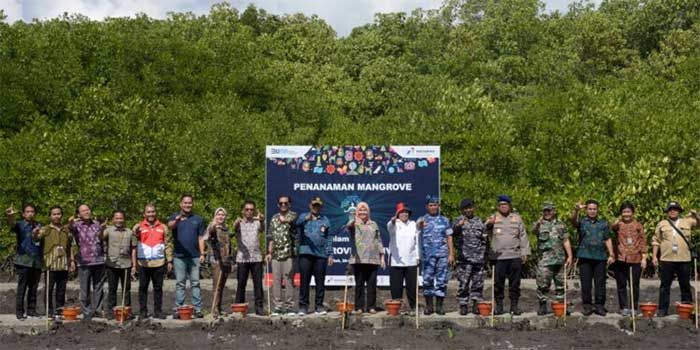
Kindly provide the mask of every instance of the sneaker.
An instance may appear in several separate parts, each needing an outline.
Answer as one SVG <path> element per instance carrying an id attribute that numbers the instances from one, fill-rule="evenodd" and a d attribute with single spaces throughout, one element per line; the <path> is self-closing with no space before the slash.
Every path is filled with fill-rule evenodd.
<path id="1" fill-rule="evenodd" d="M 594 312 L 596 314 L 602 316 L 606 316 L 607 311 L 606 310 L 602 305 L 596 305 Z"/>
<path id="2" fill-rule="evenodd" d="M 627 317 L 631 316 L 631 310 L 626 308 L 621 310 L 621 315 L 625 317 Z"/>
<path id="3" fill-rule="evenodd" d="M 139 318 L 139 320 L 144 320 L 148 318 L 148 313 L 146 312 L 140 312 L 138 316 Z"/>
<path id="4" fill-rule="evenodd" d="M 316 315 L 326 315 L 327 313 L 328 312 L 324 309 L 317 309 L 315 312 Z"/>
<path id="5" fill-rule="evenodd" d="M 271 315 L 272 316 L 280 316 L 281 313 L 283 313 L 283 310 L 279 307 L 275 307 L 272 312 Z"/>
<path id="6" fill-rule="evenodd" d="M 32 310 L 31 311 L 27 311 L 26 316 L 31 319 L 39 318 L 42 316 Z"/>
<path id="7" fill-rule="evenodd" d="M 166 314 L 162 312 L 157 312 L 154 314 L 154 318 L 164 320 L 167 318 Z"/>
<path id="8" fill-rule="evenodd" d="M 302 308 L 299 309 L 297 315 L 299 316 L 303 316 L 307 314 L 308 313 L 307 309 L 302 307 Z"/>
<path id="9" fill-rule="evenodd" d="M 291 309 L 290 309 L 286 312 L 286 316 L 291 316 L 289 317 L 297 315 L 297 313 Z"/>
<path id="10" fill-rule="evenodd" d="M 17 314 L 16 316 L 17 320 L 24 321 L 26 318 L 27 317 L 23 314 Z"/>

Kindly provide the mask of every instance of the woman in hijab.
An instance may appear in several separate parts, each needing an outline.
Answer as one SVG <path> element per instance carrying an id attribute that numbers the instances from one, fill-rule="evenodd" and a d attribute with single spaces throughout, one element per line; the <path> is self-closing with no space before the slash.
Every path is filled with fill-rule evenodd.
<path id="1" fill-rule="evenodd" d="M 204 238 L 208 246 L 208 260 L 213 270 L 213 276 L 214 290 L 212 314 L 215 318 L 219 317 L 221 313 L 221 307 L 222 295 L 225 285 L 227 279 L 232 267 L 231 247 L 230 243 L 232 234 L 226 226 L 225 222 L 228 214 L 224 208 L 216 208 L 213 219 L 205 231 Z"/>
<path id="2" fill-rule="evenodd" d="M 376 286 L 378 267 L 385 268 L 384 255 L 384 248 L 382 244 L 380 232 L 376 223 L 370 219 L 370 209 L 367 203 L 361 202 L 357 204 L 354 220 L 353 218 L 347 225 L 350 235 L 350 240 L 353 244 L 352 255 L 349 262 L 353 268 L 355 279 L 355 310 L 358 314 L 364 311 L 371 313 L 376 313 Z"/>

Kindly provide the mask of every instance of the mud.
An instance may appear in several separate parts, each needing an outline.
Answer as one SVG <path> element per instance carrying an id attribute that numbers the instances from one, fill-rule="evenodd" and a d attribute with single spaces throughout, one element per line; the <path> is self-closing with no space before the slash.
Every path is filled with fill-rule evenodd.
<path id="1" fill-rule="evenodd" d="M 608 325 L 595 325 L 543 330 L 534 330 L 517 323 L 499 326 L 494 329 L 464 329 L 446 322 L 429 329 L 416 329 L 409 327 L 386 329 L 374 329 L 366 325 L 356 323 L 342 333 L 336 319 L 310 326 L 300 326 L 293 321 L 273 323 L 265 320 L 247 318 L 214 324 L 193 326 L 177 329 L 166 329 L 148 322 L 134 322 L 123 328 L 96 323 L 74 323 L 63 325 L 37 335 L 8 334 L 0 337 L 2 348 L 23 349 L 188 349 L 198 348 L 219 349 L 295 349 L 299 348 L 320 349 L 585 349 L 589 348 L 604 349 L 698 349 L 700 334 L 690 323 L 670 326 L 661 329 L 649 328 L 632 335 Z"/>
<path id="2" fill-rule="evenodd" d="M 533 312 L 537 310 L 538 304 L 535 293 L 534 286 L 528 286 L 535 281 L 523 280 L 524 285 L 521 292 L 519 305 L 522 312 Z M 0 314 L 14 314 L 15 306 L 16 291 L 13 289 L 0 292 Z M 606 307 L 609 312 L 619 312 L 617 293 L 614 281 L 609 278 L 607 282 Z M 329 309 L 335 308 L 336 301 L 343 301 L 343 288 L 326 288 L 325 303 Z M 567 292 L 569 303 L 573 305 L 572 311 L 582 311 L 580 292 L 578 288 L 578 282 L 571 282 L 572 289 Z M 642 302 L 649 301 L 658 302 L 658 288 L 652 280 L 652 285 L 641 289 L 640 298 Z M 456 297 L 457 289 L 456 285 L 450 285 L 448 292 L 449 296 L 445 300 L 445 308 L 447 312 L 457 311 L 459 307 Z M 168 287 L 164 289 L 163 309 L 167 314 L 173 309 L 175 301 L 175 294 L 172 288 Z M 224 310 L 233 302 L 235 294 L 233 287 L 236 280 L 229 280 L 223 295 Z M 213 295 L 210 287 L 202 286 L 201 291 L 203 303 L 203 310 L 206 314 L 210 310 Z M 66 294 L 67 305 L 77 305 L 79 300 L 79 291 L 72 284 Z M 381 310 L 385 300 L 392 299 L 389 290 L 381 287 L 377 292 L 377 307 Z M 675 302 L 679 300 L 680 294 L 677 283 L 675 281 L 671 293 L 671 306 L 669 310 L 669 314 L 675 314 Z M 42 283 L 38 291 L 37 312 L 44 313 L 45 293 Z M 138 301 L 137 283 L 133 283 L 132 288 L 131 299 L 136 312 L 139 306 Z M 254 311 L 253 294 L 250 290 L 246 293 L 246 300 L 249 304 L 249 310 Z M 355 289 L 351 287 L 348 292 L 349 301 L 353 301 Z M 152 312 L 152 290 L 149 290 L 149 311 Z M 489 298 L 491 294 L 491 287 L 487 286 L 484 292 L 485 297 Z M 404 296 L 403 311 L 408 311 L 408 304 Z M 504 303 L 507 311 L 509 306 L 509 301 L 507 295 Z M 267 311 L 267 294 L 264 294 L 265 311 Z M 189 294 L 186 295 L 186 303 L 190 302 Z M 423 298 L 419 297 L 419 304 L 423 305 Z M 314 294 L 313 289 L 309 300 L 313 300 Z M 105 299 L 107 286 L 105 283 Z"/>

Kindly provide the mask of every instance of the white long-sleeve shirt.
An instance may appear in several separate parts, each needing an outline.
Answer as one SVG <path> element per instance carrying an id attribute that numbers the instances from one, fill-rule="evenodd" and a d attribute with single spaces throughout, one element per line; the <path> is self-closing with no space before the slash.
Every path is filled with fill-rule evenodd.
<path id="1" fill-rule="evenodd" d="M 405 223 L 400 220 L 396 220 L 395 224 L 389 221 L 387 227 L 390 237 L 390 241 L 389 245 L 391 257 L 391 266 L 401 267 L 412 266 L 417 266 L 420 254 L 417 225 L 415 221 L 410 220 Z"/>

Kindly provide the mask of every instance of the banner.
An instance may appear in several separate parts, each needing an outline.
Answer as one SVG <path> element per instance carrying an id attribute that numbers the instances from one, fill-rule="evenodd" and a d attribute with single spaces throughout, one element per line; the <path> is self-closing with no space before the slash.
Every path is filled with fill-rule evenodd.
<path id="1" fill-rule="evenodd" d="M 268 222 L 274 214 L 278 212 L 277 199 L 281 194 L 290 195 L 292 202 L 292 210 L 300 214 L 308 212 L 310 199 L 318 195 L 325 202 L 320 213 L 330 220 L 331 226 L 329 231 L 333 241 L 333 256 L 336 264 L 327 268 L 326 285 L 344 285 L 345 273 L 351 250 L 348 231 L 345 226 L 354 215 L 355 206 L 361 201 L 367 202 L 370 208 L 371 217 L 379 226 L 385 251 L 385 262 L 389 267 L 389 236 L 386 223 L 394 216 L 396 204 L 403 201 L 412 211 L 412 220 L 426 214 L 425 201 L 428 195 L 440 195 L 440 146 L 266 146 L 266 215 Z M 388 268 L 378 271 L 378 286 L 389 286 Z M 354 284 L 354 278 L 349 282 Z"/>

